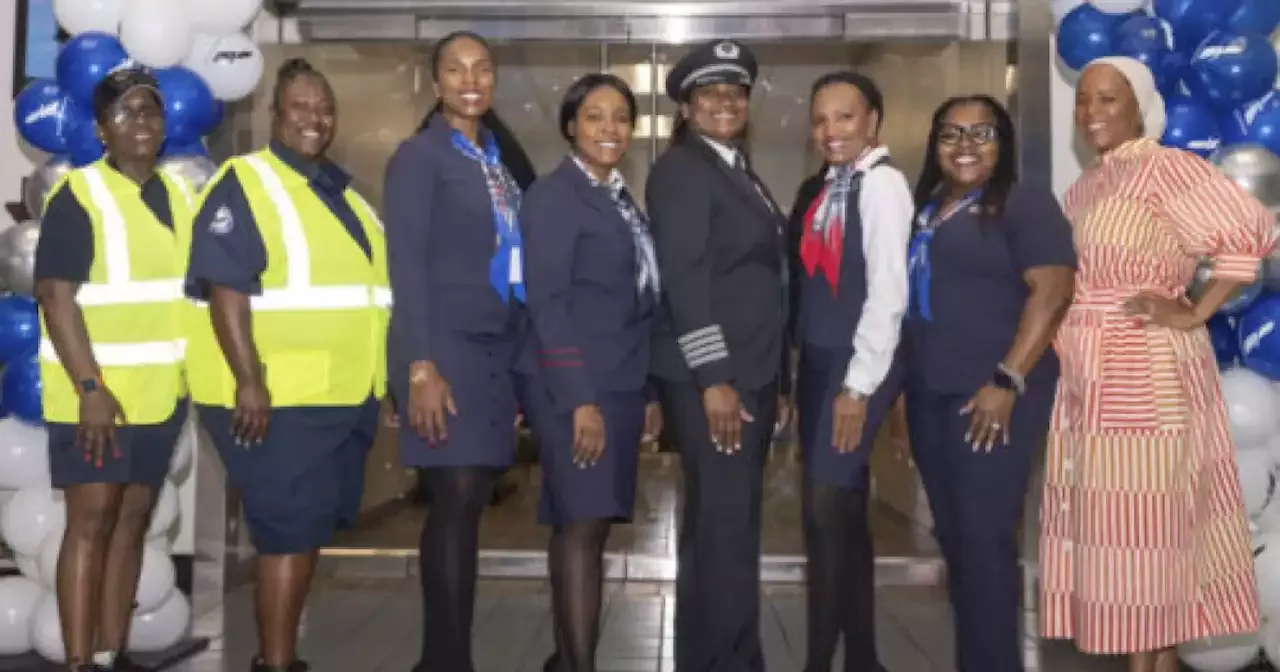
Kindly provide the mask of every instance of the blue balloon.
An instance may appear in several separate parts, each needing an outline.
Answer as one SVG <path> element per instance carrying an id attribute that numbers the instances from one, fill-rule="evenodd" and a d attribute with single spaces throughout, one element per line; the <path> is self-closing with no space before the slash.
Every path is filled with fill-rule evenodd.
<path id="1" fill-rule="evenodd" d="M 201 141 L 197 140 L 192 142 L 184 144 L 173 143 L 167 140 L 162 148 L 160 156 L 164 158 L 186 156 L 195 156 L 208 157 L 208 150 Z"/>
<path id="2" fill-rule="evenodd" d="M 1113 51 L 1112 34 L 1124 15 L 1119 16 L 1102 12 L 1092 5 L 1086 3 L 1075 8 L 1064 16 L 1058 27 L 1057 42 L 1058 54 L 1066 65 L 1074 70 L 1080 70 L 1094 59 L 1110 55 Z"/>
<path id="3" fill-rule="evenodd" d="M 0 392 L 3 396 L 4 408 L 6 412 L 32 424 L 41 424 L 43 419 L 42 408 L 42 386 L 37 351 L 30 351 L 6 363 L 3 372 L 0 376 Z"/>
<path id="4" fill-rule="evenodd" d="M 77 106 L 71 117 L 67 132 L 67 149 L 72 165 L 78 168 L 92 163 L 102 158 L 105 153 L 105 148 L 97 133 L 96 122 L 90 114 L 81 112 Z"/>
<path id="5" fill-rule="evenodd" d="M 1269 293 L 1257 301 L 1239 317 L 1237 327 L 1239 343 L 1240 361 L 1248 368 L 1272 380 L 1280 380 L 1280 296 Z"/>
<path id="6" fill-rule="evenodd" d="M 207 136 L 216 130 L 221 124 L 224 118 L 225 110 L 225 105 L 223 101 L 215 99 L 205 120 L 204 127 L 200 133 L 201 137 Z"/>
<path id="7" fill-rule="evenodd" d="M 1219 31 L 1212 34 L 1196 49 L 1187 69 L 1186 85 L 1196 98 L 1218 109 L 1228 109 L 1238 107 L 1263 96 L 1273 88 L 1280 68 L 1276 53 L 1265 37 L 1241 34 L 1227 31 Z"/>
<path id="8" fill-rule="evenodd" d="M 1180 82 L 1185 58 L 1171 48 L 1172 39 L 1166 23 L 1142 13 L 1137 13 L 1127 17 L 1117 25 L 1112 37 L 1114 55 L 1127 56 L 1143 62 L 1153 73 L 1157 85 L 1163 96 L 1174 95 Z"/>
<path id="9" fill-rule="evenodd" d="M 1265 288 L 1262 282 L 1258 281 L 1242 287 L 1219 308 L 1219 314 L 1230 316 L 1241 315 L 1252 308 L 1255 303 L 1263 296 Z"/>
<path id="10" fill-rule="evenodd" d="M 1260 144 L 1273 153 L 1280 153 L 1280 106 L 1272 106 L 1258 112 L 1249 125 L 1246 141 L 1252 143 Z"/>
<path id="11" fill-rule="evenodd" d="M 179 144 L 187 144 L 202 137 L 215 115 L 215 98 L 205 82 L 191 70 L 179 67 L 158 70 L 154 73 L 164 102 L 166 139 Z"/>
<path id="12" fill-rule="evenodd" d="M 39 79 L 33 81 L 22 90 L 14 101 L 14 117 L 15 125 L 21 137 L 28 143 L 44 152 L 53 153 L 61 153 L 66 151 L 66 143 L 65 134 L 69 110 L 66 94 L 54 80 Z"/>
<path id="13" fill-rule="evenodd" d="M 26 352 L 34 351 L 38 346 L 41 336 L 38 308 L 33 298 L 16 295 L 0 296 L 0 364 L 5 363 Z"/>
<path id="14" fill-rule="evenodd" d="M 1264 36 L 1269 36 L 1280 24 L 1280 3 L 1275 0 L 1243 0 L 1241 7 L 1228 19 L 1227 28 L 1238 33 Z"/>
<path id="15" fill-rule="evenodd" d="M 1229 368 L 1237 363 L 1239 355 L 1239 343 L 1236 318 L 1223 315 L 1214 315 L 1207 323 L 1207 330 L 1220 368 L 1225 369 Z"/>
<path id="16" fill-rule="evenodd" d="M 1154 0 L 1152 9 L 1156 16 L 1171 24 L 1176 50 L 1189 54 L 1196 50 L 1211 33 L 1228 27 L 1228 21 L 1241 7 L 1243 0 Z"/>
<path id="17" fill-rule="evenodd" d="M 1185 150 L 1207 158 L 1222 145 L 1222 134 L 1214 114 L 1211 110 L 1192 98 L 1185 96 L 1175 96 L 1166 100 L 1166 127 L 1160 144 Z"/>
<path id="18" fill-rule="evenodd" d="M 97 85 L 113 70 L 129 61 L 127 52 L 116 37 L 104 33 L 86 32 L 74 37 L 63 46 L 57 57 L 56 70 L 59 85 L 78 103 L 89 109 L 92 104 L 92 94 Z"/>

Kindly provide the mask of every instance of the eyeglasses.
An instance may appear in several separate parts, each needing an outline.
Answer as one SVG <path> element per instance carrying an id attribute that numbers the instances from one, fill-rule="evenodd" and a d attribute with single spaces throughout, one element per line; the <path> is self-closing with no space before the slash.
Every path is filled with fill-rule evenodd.
<path id="1" fill-rule="evenodd" d="M 982 123 L 969 126 L 964 126 L 956 124 L 944 124 L 939 127 L 938 140 L 941 144 L 952 145 L 957 145 L 966 139 L 976 145 L 985 145 L 998 139 L 998 133 L 994 125 Z"/>

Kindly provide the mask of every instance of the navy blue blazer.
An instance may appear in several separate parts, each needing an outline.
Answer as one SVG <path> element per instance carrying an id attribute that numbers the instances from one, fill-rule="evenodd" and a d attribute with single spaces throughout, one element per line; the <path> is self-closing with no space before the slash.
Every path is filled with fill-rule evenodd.
<path id="1" fill-rule="evenodd" d="M 606 188 L 594 184 L 571 158 L 566 158 L 553 172 L 537 181 L 526 194 L 521 213 L 528 306 L 534 330 L 525 350 L 535 350 L 536 360 L 557 408 L 568 411 L 580 405 L 594 403 L 598 391 L 645 391 L 650 357 L 651 320 L 656 303 L 652 292 L 638 290 L 636 251 L 631 227 L 618 211 Z"/>
<path id="2" fill-rule="evenodd" d="M 384 220 L 390 282 L 395 299 L 389 334 L 389 360 L 397 365 L 449 356 L 436 350 L 436 345 L 455 336 L 493 338 L 519 335 L 524 310 L 518 301 L 504 302 L 490 284 L 489 266 L 497 244 L 490 196 L 482 168 L 452 145 L 452 127 L 437 116 L 418 134 L 402 143 L 388 162 L 384 186 Z"/>

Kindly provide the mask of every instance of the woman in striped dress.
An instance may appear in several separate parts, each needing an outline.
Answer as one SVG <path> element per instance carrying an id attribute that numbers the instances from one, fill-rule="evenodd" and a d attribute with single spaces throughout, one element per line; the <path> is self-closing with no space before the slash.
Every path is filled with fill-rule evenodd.
<path id="1" fill-rule="evenodd" d="M 1073 224 L 1079 262 L 1074 302 L 1057 336 L 1062 372 L 1050 434 L 1040 545 L 1042 636 L 1073 639 L 1082 652 L 1131 655 L 1131 672 L 1177 671 L 1176 644 L 1202 638 L 1255 631 L 1259 618 L 1248 531 L 1217 368 L 1204 325 L 1237 285 L 1253 281 L 1260 261 L 1274 245 L 1272 217 L 1264 207 L 1209 164 L 1190 154 L 1157 145 L 1165 124 L 1164 105 L 1145 66 L 1127 58 L 1105 58 L 1088 66 L 1078 84 L 1075 108 L 1077 129 L 1100 156 L 1065 194 L 1065 209 Z M 1214 279 L 1197 305 L 1182 298 L 1198 257 L 1214 258 Z"/>

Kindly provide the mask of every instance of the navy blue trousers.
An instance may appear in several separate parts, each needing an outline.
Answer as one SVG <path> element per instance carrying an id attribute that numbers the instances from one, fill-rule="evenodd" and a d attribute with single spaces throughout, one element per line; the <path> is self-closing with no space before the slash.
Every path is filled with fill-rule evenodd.
<path id="1" fill-rule="evenodd" d="M 1021 575 L 1017 540 L 1034 457 L 1043 447 L 1052 410 L 1055 386 L 1052 382 L 1034 384 L 1015 403 L 1010 425 L 1011 443 L 977 451 L 964 439 L 972 418 L 959 412 L 971 395 L 939 393 L 908 382 L 906 404 L 911 449 L 931 506 L 936 536 L 947 565 L 948 587 L 954 615 L 958 672 L 1023 672 L 1020 626 Z"/>

